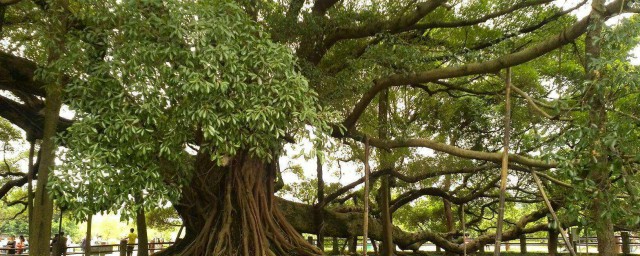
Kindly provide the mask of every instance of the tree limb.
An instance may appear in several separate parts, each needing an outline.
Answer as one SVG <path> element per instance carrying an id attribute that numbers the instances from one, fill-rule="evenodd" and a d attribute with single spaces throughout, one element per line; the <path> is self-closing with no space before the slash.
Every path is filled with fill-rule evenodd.
<path id="1" fill-rule="evenodd" d="M 436 80 L 488 73 L 495 73 L 502 69 L 522 64 L 537 58 L 549 52 L 573 41 L 586 32 L 589 22 L 590 15 L 588 16 L 558 34 L 529 47 L 523 49 L 517 52 L 505 55 L 496 59 L 457 66 L 440 68 L 420 72 L 405 74 L 394 74 L 374 81 L 372 86 L 361 98 L 356 104 L 354 108 L 342 124 L 348 130 L 354 127 L 357 121 L 367 107 L 376 95 L 383 90 L 390 87 L 432 82 Z M 619 11 L 622 0 L 617 0 L 607 6 L 607 15 L 609 16 Z"/>

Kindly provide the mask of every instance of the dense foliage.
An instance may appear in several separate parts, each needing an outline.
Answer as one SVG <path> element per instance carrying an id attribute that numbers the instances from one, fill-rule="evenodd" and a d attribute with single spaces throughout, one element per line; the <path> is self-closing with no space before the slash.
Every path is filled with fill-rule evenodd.
<path id="1" fill-rule="evenodd" d="M 295 59 L 287 49 L 270 41 L 268 35 L 237 6 L 229 1 L 213 1 L 189 2 L 177 1 L 133 3 L 99 1 L 93 4 L 82 4 L 83 13 L 101 13 L 101 15 L 87 15 L 83 20 L 94 29 L 90 32 L 77 35 L 69 41 L 70 53 L 59 61 L 59 65 L 70 64 L 65 70 L 76 75 L 67 88 L 70 107 L 76 111 L 76 120 L 65 139 L 64 164 L 60 173 L 53 177 L 56 196 L 75 206 L 79 219 L 84 219 L 87 213 L 101 210 L 131 212 L 120 206 L 131 204 L 133 194 L 143 191 L 151 207 L 177 197 L 176 189 L 191 177 L 193 154 L 201 148 L 212 151 L 212 159 L 222 164 L 226 157 L 245 150 L 265 160 L 273 159 L 281 146 L 284 137 L 304 132 L 304 124 L 319 124 L 314 93 L 307 86 L 306 80 L 295 70 Z"/>

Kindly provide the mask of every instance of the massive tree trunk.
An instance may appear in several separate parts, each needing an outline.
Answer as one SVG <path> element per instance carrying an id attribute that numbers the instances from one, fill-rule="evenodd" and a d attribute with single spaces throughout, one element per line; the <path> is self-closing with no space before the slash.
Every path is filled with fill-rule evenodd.
<path id="1" fill-rule="evenodd" d="M 195 173 L 190 185 L 183 188 L 183 195 L 180 204 L 176 205 L 176 209 L 183 219 L 186 229 L 185 239 L 175 246 L 169 254 L 180 255 L 233 255 L 256 256 L 279 255 L 321 255 L 320 251 L 315 247 L 307 242 L 287 221 L 274 202 L 273 187 L 275 172 L 275 167 L 250 156 L 244 152 L 230 159 L 225 166 L 218 166 L 209 160 L 210 156 L 206 154 L 198 154 Z"/>
<path id="2" fill-rule="evenodd" d="M 201 227 L 205 221 L 205 214 L 200 214 L 203 207 L 196 202 L 204 203 L 208 202 L 192 200 L 199 190 L 195 186 L 202 186 L 201 182 L 194 182 L 183 190 L 183 194 L 189 196 L 183 196 L 181 202 L 174 205 L 183 219 L 186 232 L 185 238 L 165 250 L 153 255 L 182 255 L 181 252 L 193 242 L 197 234 L 202 231 Z M 318 209 L 312 206 L 275 198 L 274 203 L 277 207 L 278 218 L 287 218 L 287 226 L 295 228 L 299 233 L 314 233 L 318 228 L 317 223 L 311 220 Z M 361 234 L 363 217 L 361 212 L 338 212 L 328 209 L 324 209 L 325 220 L 323 230 L 324 234 L 331 237 L 349 238 Z M 463 254 L 463 246 L 446 238 L 448 235 L 429 231 L 423 231 L 415 233 L 407 233 L 397 227 L 393 227 L 394 241 L 402 250 L 417 250 L 422 243 L 430 241 L 451 252 Z M 545 207 L 530 214 L 521 217 L 512 228 L 505 230 L 504 235 L 505 239 L 514 239 L 525 233 L 541 232 L 547 229 L 547 224 L 530 224 L 546 216 L 548 211 Z M 492 242 L 495 238 L 495 234 L 484 234 L 467 244 L 467 252 L 474 252 L 484 245 Z M 372 239 L 380 241 L 383 235 L 382 222 L 378 219 L 372 219 L 369 223 L 369 235 Z M 204 176 L 199 176 L 198 180 L 208 179 Z M 296 239 L 303 240 L 302 236 L 296 235 Z M 567 225 L 574 225 L 574 222 L 568 222 Z M 212 170 L 212 172 L 221 170 Z"/>

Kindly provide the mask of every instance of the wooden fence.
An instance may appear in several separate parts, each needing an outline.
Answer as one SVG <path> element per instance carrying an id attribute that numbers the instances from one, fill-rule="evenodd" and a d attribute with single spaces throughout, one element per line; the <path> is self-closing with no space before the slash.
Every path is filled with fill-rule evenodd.
<path id="1" fill-rule="evenodd" d="M 549 253 L 549 238 L 534 238 L 522 236 L 518 239 L 509 241 L 502 242 L 502 251 L 509 252 L 519 252 L 523 253 L 532 252 L 538 252 Z M 326 252 L 340 252 L 361 250 L 361 236 L 349 243 L 349 239 L 326 237 L 324 247 Z M 617 239 L 619 253 L 625 255 L 640 254 L 640 236 L 633 236 L 628 232 L 621 232 Z M 116 244 L 92 245 L 91 254 L 99 256 L 114 255 L 126 255 L 126 243 Z M 574 247 L 580 253 L 597 253 L 597 237 L 583 237 L 571 236 L 571 240 Z M 163 249 L 174 243 L 172 242 L 165 242 L 163 243 L 149 243 L 149 248 L 150 254 Z M 66 255 L 84 255 L 84 250 L 79 246 L 69 246 Z M 420 247 L 420 251 L 433 251 L 438 252 L 442 250 L 434 244 L 426 243 Z M 556 249 L 560 252 L 567 250 L 559 238 Z M 480 251 L 492 251 L 494 244 L 488 244 L 481 247 Z M 4 248 L 0 247 L 0 256 L 9 255 L 7 252 L 9 248 Z M 374 246 L 369 241 L 367 251 L 374 251 Z M 313 237 L 307 236 L 309 243 L 315 244 Z M 20 255 L 28 255 L 28 247 L 27 250 Z M 135 244 L 134 251 L 137 251 L 137 244 Z"/>
<path id="2" fill-rule="evenodd" d="M 509 241 L 504 241 L 501 246 L 502 252 L 539 253 L 549 253 L 549 238 L 538 238 L 522 236 L 520 238 Z M 357 251 L 362 251 L 362 237 L 348 239 L 340 238 L 325 237 L 324 252 L 343 253 Z M 631 255 L 640 254 L 640 236 L 633 236 L 628 232 L 622 232 L 617 236 L 618 254 Z M 580 237 L 573 234 L 570 239 L 573 246 L 579 254 L 589 253 L 593 254 L 597 254 L 597 237 Z M 420 251 L 427 252 L 441 252 L 443 250 L 434 244 L 427 242 L 420 247 Z M 556 252 L 562 253 L 566 253 L 567 250 L 561 238 L 557 238 L 555 244 L 557 244 Z M 488 252 L 494 250 L 494 244 L 486 244 L 480 248 L 480 252 Z M 305 235 L 310 243 L 315 244 L 316 242 L 312 235 Z M 369 241 L 367 250 L 373 252 L 375 246 Z"/>
<path id="3" fill-rule="evenodd" d="M 91 255 L 101 256 L 112 255 L 126 255 L 126 249 L 128 245 L 125 243 L 118 244 L 113 244 L 91 245 Z M 163 242 L 161 243 L 149 243 L 148 246 L 150 254 L 161 250 L 173 244 L 173 242 Z M 68 246 L 66 255 L 84 255 L 84 249 L 80 246 Z M 7 254 L 10 249 L 18 250 L 14 248 L 0 247 L 0 256 L 11 255 L 29 255 L 28 248 L 21 254 Z M 138 251 L 138 244 L 133 244 L 134 248 L 133 251 Z"/>

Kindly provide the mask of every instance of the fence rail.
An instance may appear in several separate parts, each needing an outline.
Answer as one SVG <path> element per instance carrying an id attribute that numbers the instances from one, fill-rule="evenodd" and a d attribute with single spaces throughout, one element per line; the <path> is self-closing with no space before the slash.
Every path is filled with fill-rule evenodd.
<path id="1" fill-rule="evenodd" d="M 138 244 L 133 244 L 121 243 L 119 244 L 107 244 L 91 245 L 91 255 L 108 255 L 116 253 L 120 253 L 120 255 L 126 255 L 127 246 L 134 246 L 133 251 L 138 251 Z M 17 254 L 18 248 L 0 247 L 0 256 L 11 255 L 22 255 L 29 256 L 28 247 L 23 248 L 23 253 Z M 160 242 L 158 243 L 148 243 L 148 246 L 150 253 L 156 252 L 166 248 L 175 242 Z M 85 254 L 83 246 L 68 246 L 65 255 L 83 255 Z M 15 253 L 9 254 L 10 249 L 16 251 Z M 54 248 L 50 246 L 50 251 Z"/>
<path id="2" fill-rule="evenodd" d="M 549 242 L 549 238 L 532 238 L 524 236 L 513 240 L 503 242 L 502 246 L 506 251 L 521 252 L 548 252 Z M 620 254 L 640 254 L 640 236 L 632 236 L 626 232 L 622 232 L 622 234 L 616 237 L 618 248 Z M 346 249 L 353 250 L 361 249 L 361 236 L 356 243 L 348 242 L 349 239 L 339 238 L 331 240 L 326 238 L 324 247 L 326 252 L 337 251 L 342 252 Z M 121 255 L 126 255 L 127 243 L 115 244 L 91 245 L 91 254 L 100 256 L 118 253 Z M 591 248 L 597 246 L 597 237 L 580 237 L 572 236 L 571 239 L 573 246 L 578 249 L 580 253 L 597 253 L 597 248 Z M 162 250 L 174 242 L 163 242 L 161 243 L 147 243 L 150 253 Z M 66 255 L 83 255 L 84 253 L 82 246 L 68 246 Z M 0 256 L 9 255 L 28 255 L 28 247 L 24 249 L 22 254 L 8 254 L 8 250 L 13 249 L 17 251 L 17 248 L 0 247 Z M 423 251 L 442 251 L 437 245 L 429 243 L 424 243 L 419 250 Z M 493 250 L 493 244 L 486 244 L 480 248 L 480 251 Z M 560 250 L 564 249 L 564 244 L 558 241 L 556 250 Z M 374 245 L 369 242 L 368 250 L 373 252 Z M 307 237 L 310 243 L 315 244 L 313 237 Z M 133 251 L 138 251 L 138 244 L 133 244 L 134 248 Z"/>
<path id="3" fill-rule="evenodd" d="M 503 242 L 501 246 L 502 251 L 529 253 L 549 253 L 550 248 L 549 244 L 550 238 L 530 237 L 522 236 L 512 240 Z M 337 238 L 325 237 L 324 244 L 325 252 L 341 253 L 352 252 L 362 250 L 362 237 L 352 238 Z M 617 249 L 619 254 L 629 255 L 633 254 L 640 255 L 640 236 L 633 236 L 628 232 L 621 232 L 621 234 L 616 236 Z M 578 253 L 582 254 L 586 253 L 597 254 L 597 237 L 579 237 L 576 233 L 572 232 L 570 239 L 571 243 Z M 420 246 L 419 251 L 426 252 L 439 252 L 444 250 L 432 243 L 428 242 Z M 554 243 L 558 245 L 554 250 L 561 253 L 567 252 L 567 248 L 562 240 L 557 237 Z M 481 246 L 478 251 L 480 252 L 489 251 L 493 251 L 494 246 L 492 243 Z M 313 234 L 305 234 L 309 243 L 316 244 Z M 374 251 L 376 247 L 369 240 L 367 247 L 367 251 Z M 401 251 L 400 247 L 395 249 Z"/>

